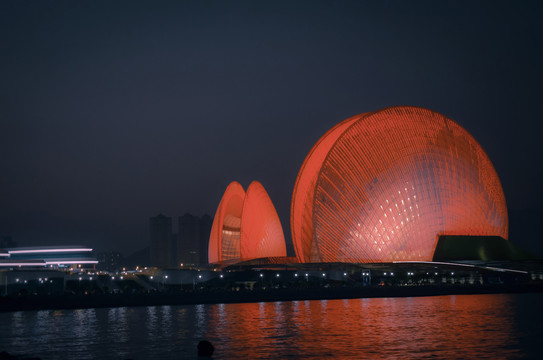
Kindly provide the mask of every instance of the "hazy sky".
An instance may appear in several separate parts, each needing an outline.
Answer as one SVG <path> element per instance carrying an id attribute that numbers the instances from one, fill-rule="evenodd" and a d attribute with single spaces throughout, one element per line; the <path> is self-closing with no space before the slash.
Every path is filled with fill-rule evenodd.
<path id="1" fill-rule="evenodd" d="M 126 255 L 148 245 L 148 218 L 161 212 L 174 218 L 187 213 L 213 215 L 228 183 L 236 179 L 246 188 L 252 179 L 262 182 L 281 216 L 286 237 L 290 239 L 289 213 L 291 196 L 297 173 L 310 148 L 331 126 L 352 115 L 394 105 L 419 105 L 445 114 L 466 128 L 485 149 L 500 176 L 509 208 L 511 241 L 543 256 L 541 236 L 543 159 L 541 102 L 543 73 L 542 7 L 538 1 L 76 1 L 5 1 L 0 1 L 0 235 L 9 235 L 22 246 L 74 244 L 92 245 L 97 251 L 121 249 Z"/>

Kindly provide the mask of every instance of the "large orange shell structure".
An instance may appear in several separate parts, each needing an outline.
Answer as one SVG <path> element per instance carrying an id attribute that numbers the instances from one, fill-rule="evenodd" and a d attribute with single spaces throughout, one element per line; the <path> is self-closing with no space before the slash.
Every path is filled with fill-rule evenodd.
<path id="1" fill-rule="evenodd" d="M 354 262 L 431 261 L 439 235 L 496 235 L 508 238 L 508 222 L 505 198 L 497 173 L 483 149 L 465 129 L 445 116 L 424 108 L 402 106 L 388 108 L 351 117 L 332 128 L 314 145 L 304 162 L 296 180 L 291 207 L 291 227 L 293 243 L 299 262 Z"/>
<path id="2" fill-rule="evenodd" d="M 278 215 L 264 187 L 257 181 L 253 181 L 245 192 L 242 186 L 237 182 L 230 183 L 225 192 L 218 207 L 212 226 L 209 243 L 208 263 L 230 263 L 245 260 L 267 257 L 279 257 L 286 256 L 286 248 L 284 235 Z"/>

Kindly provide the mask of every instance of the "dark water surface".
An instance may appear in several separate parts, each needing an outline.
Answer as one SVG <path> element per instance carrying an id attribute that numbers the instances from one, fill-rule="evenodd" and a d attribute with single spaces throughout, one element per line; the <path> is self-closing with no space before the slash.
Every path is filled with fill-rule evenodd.
<path id="1" fill-rule="evenodd" d="M 530 294 L 469 295 L 402 298 L 389 298 L 204 305 L 32 311 L 0 314 L 0 349 L 16 355 L 38 356 L 44 359 L 196 359 L 195 347 L 200 339 L 208 339 L 216 346 L 215 359 L 345 358 L 360 359 L 543 359 L 543 293 Z"/>

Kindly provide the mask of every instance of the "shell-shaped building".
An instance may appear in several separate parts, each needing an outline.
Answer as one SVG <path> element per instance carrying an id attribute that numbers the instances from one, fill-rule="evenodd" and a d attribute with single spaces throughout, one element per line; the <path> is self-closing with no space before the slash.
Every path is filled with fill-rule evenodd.
<path id="1" fill-rule="evenodd" d="M 225 192 L 218 207 L 212 226 L 209 243 L 209 263 L 233 262 L 266 257 L 281 257 L 286 256 L 286 248 L 284 235 L 279 218 L 269 196 L 262 185 L 257 181 L 253 181 L 245 192 L 242 186 L 237 182 L 230 183 Z"/>
<path id="2" fill-rule="evenodd" d="M 361 114 L 345 120 L 327 132 L 313 147 L 304 162 L 296 180 L 291 207 L 291 232 L 297 257 L 300 262 L 354 262 L 431 261 L 439 235 L 475 235 L 508 237 L 508 222 L 505 198 L 497 173 L 483 149 L 465 129 L 444 115 L 423 108 L 399 106 Z"/>

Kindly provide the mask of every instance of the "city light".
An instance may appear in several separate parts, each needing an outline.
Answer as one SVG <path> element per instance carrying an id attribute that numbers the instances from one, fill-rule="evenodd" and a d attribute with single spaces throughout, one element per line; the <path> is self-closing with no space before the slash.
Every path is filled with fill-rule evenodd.
<path id="1" fill-rule="evenodd" d="M 460 232 L 470 236 L 490 235 L 508 238 L 508 219 L 504 194 L 498 177 L 487 155 L 467 131 L 451 119 L 432 110 L 408 106 L 395 106 L 353 116 L 334 126 L 319 139 L 308 154 L 298 174 L 291 203 L 291 231 L 294 248 L 299 262 L 338 262 L 348 253 L 349 262 L 366 263 L 418 260 L 431 261 L 436 246 L 435 235 L 441 232 Z M 420 176 L 430 168 L 443 170 L 428 176 Z M 376 237 L 373 241 L 366 241 L 369 233 Z M 441 211 L 425 211 L 438 207 Z M 326 201 L 332 194 L 334 201 Z M 426 196 L 429 192 L 436 196 Z"/>
<path id="2" fill-rule="evenodd" d="M 81 268 L 81 264 L 98 264 L 98 260 L 43 260 L 45 261 L 45 265 L 54 265 L 73 264 L 78 264 L 78 268 Z"/>
<path id="3" fill-rule="evenodd" d="M 235 181 L 229 184 L 221 200 L 213 221 L 209 242 L 209 252 L 208 257 L 209 263 L 215 263 L 227 260 L 249 259 L 278 256 L 286 256 L 286 248 L 284 236 L 277 213 L 270 198 L 263 186 L 257 181 L 252 181 L 246 192 L 239 183 Z M 228 230 L 223 229 L 227 218 L 235 218 L 239 221 L 236 226 Z M 235 248 L 239 251 L 236 255 L 222 252 L 224 248 Z"/>
<path id="4" fill-rule="evenodd" d="M 12 250 L 8 250 L 9 255 L 10 254 L 26 254 L 47 253 L 52 253 L 73 252 L 92 252 L 92 248 L 53 248 L 51 249 L 30 249 Z"/>

